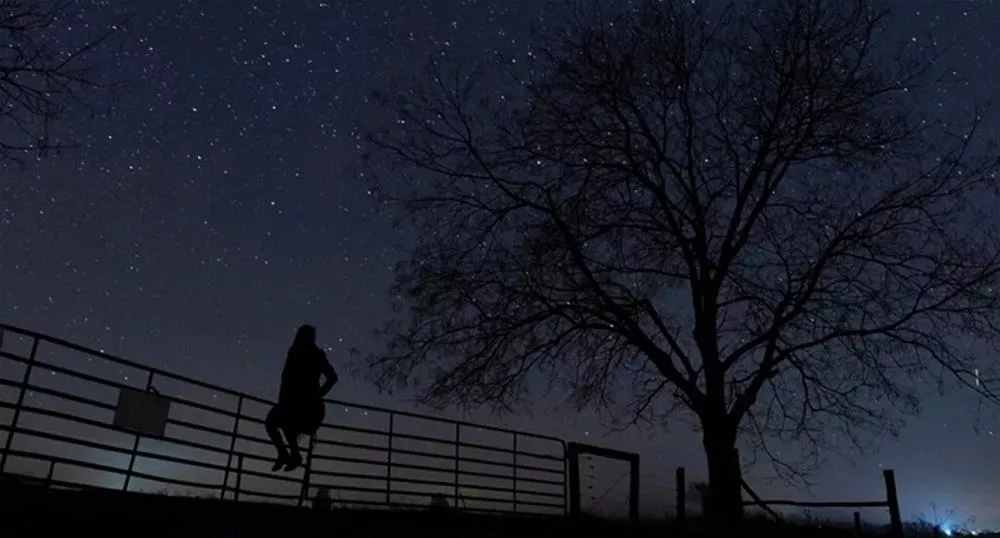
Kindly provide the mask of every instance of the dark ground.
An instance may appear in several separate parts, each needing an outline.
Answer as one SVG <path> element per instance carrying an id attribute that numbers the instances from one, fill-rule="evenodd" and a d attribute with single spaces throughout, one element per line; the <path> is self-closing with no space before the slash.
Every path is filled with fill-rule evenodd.
<path id="1" fill-rule="evenodd" d="M 334 510 L 326 512 L 264 503 L 235 502 L 200 498 L 117 492 L 108 490 L 62 490 L 7 481 L 0 484 L 0 536 L 15 538 L 34 536 L 155 537 L 189 538 L 216 537 L 264 537 L 285 538 L 334 537 L 521 538 L 576 536 L 664 538 L 672 536 L 696 538 L 720 535 L 698 529 L 704 526 L 694 521 L 684 529 L 665 524 L 634 524 L 587 519 L 492 516 L 448 512 L 367 510 Z M 777 527 L 759 523 L 749 523 L 735 535 L 756 538 L 794 536 L 825 538 L 853 536 L 851 532 L 835 529 Z"/>

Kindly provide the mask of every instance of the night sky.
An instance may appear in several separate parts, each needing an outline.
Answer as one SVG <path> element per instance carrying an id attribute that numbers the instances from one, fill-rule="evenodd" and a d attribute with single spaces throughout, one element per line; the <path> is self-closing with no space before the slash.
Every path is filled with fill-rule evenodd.
<path id="1" fill-rule="evenodd" d="M 485 62 L 529 51 L 529 26 L 544 23 L 544 3 L 533 0 L 207 0 L 201 1 L 119 0 L 79 3 L 82 12 L 72 31 L 95 29 L 135 12 L 121 45 L 103 49 L 95 59 L 105 76 L 128 82 L 115 96 L 109 112 L 71 124 L 82 147 L 0 172 L 0 320 L 268 398 L 274 398 L 284 353 L 298 323 L 313 322 L 343 380 L 332 395 L 339 399 L 406 408 L 407 403 L 385 399 L 347 373 L 348 348 L 372 349 L 369 333 L 389 316 L 386 289 L 406 234 L 395 229 L 357 173 L 364 129 L 381 115 L 369 93 L 422 67 L 431 53 L 459 51 Z M 871 500 L 882 498 L 880 468 L 896 468 L 904 518 L 952 512 L 955 523 L 975 515 L 978 527 L 1000 527 L 1000 444 L 987 420 L 979 434 L 974 430 L 975 398 L 953 396 L 928 400 L 922 417 L 913 419 L 898 441 L 883 443 L 880 453 L 831 466 L 817 478 L 816 499 Z M 929 113 L 961 113 L 973 100 L 1000 95 L 1000 3 L 992 0 L 900 0 L 889 37 L 921 45 L 930 31 L 945 48 L 948 66 L 969 83 L 948 86 Z M 555 402 L 540 402 L 536 418 L 504 418 L 507 424 L 642 453 L 644 512 L 656 514 L 673 468 L 684 464 L 695 478 L 703 473 L 700 441 L 680 425 L 672 432 L 607 433 L 591 416 L 567 421 L 548 411 Z M 764 496 L 808 497 L 764 480 L 763 468 L 751 471 L 749 479 Z M 984 137 L 997 136 L 1000 109 L 989 115 Z M 887 516 L 876 510 L 865 517 L 884 522 Z"/>

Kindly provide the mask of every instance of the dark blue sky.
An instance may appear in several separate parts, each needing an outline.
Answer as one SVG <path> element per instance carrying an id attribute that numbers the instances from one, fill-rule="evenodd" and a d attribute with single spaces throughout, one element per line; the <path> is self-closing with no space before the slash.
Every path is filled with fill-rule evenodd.
<path id="1" fill-rule="evenodd" d="M 360 157 L 358 134 L 380 114 L 367 96 L 393 79 L 421 68 L 431 53 L 456 50 L 489 62 L 498 52 L 517 55 L 527 51 L 529 25 L 538 22 L 545 3 L 529 0 L 200 1 L 126 0 L 111 2 L 79 2 L 82 26 L 98 27 L 128 11 L 136 14 L 121 46 L 105 49 L 96 59 L 105 75 L 126 81 L 108 113 L 72 125 L 83 146 L 0 174 L 0 320 L 263 396 L 273 398 L 284 352 L 298 323 L 314 323 L 335 364 L 343 371 L 347 347 L 371 348 L 367 334 L 389 314 L 385 293 L 403 236 L 394 229 L 354 170 Z M 928 401 L 924 416 L 912 420 L 898 442 L 886 442 L 879 454 L 832 467 L 818 477 L 817 497 L 854 499 L 881 498 L 880 466 L 897 469 L 905 517 L 954 509 L 959 520 L 974 514 L 981 525 L 1000 527 L 1000 445 L 992 435 L 973 431 L 974 399 L 949 397 Z M 947 66 L 969 83 L 950 85 L 930 106 L 934 114 L 960 113 L 975 99 L 1000 95 L 1000 3 L 990 0 L 900 0 L 888 37 L 922 44 L 929 31 L 947 48 Z M 542 402 L 538 418 L 504 419 L 510 424 L 639 451 L 644 455 L 644 489 L 652 500 L 675 465 L 687 465 L 696 477 L 703 466 L 698 438 L 682 432 L 636 432 L 605 437 L 593 418 L 554 419 Z M 369 386 L 349 378 L 336 389 L 338 398 L 384 404 Z M 762 492 L 800 497 L 804 495 L 760 482 Z M 1000 111 L 993 111 L 983 135 L 996 136 Z"/>

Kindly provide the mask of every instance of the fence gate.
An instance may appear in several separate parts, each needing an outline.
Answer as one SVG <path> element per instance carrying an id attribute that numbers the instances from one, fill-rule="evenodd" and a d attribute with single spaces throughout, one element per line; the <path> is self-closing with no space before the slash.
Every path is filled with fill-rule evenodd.
<path id="1" fill-rule="evenodd" d="M 624 478 L 628 477 L 627 494 L 628 517 L 630 521 L 637 521 L 639 516 L 639 454 L 578 443 L 568 443 L 567 448 L 567 455 L 569 470 L 569 510 L 571 515 L 578 516 L 582 514 L 582 495 L 594 496 L 598 503 L 615 490 Z M 592 476 L 587 460 L 597 459 L 610 459 L 620 464 L 624 463 L 629 468 L 623 473 L 611 473 L 610 479 L 591 484 L 586 483 Z"/>

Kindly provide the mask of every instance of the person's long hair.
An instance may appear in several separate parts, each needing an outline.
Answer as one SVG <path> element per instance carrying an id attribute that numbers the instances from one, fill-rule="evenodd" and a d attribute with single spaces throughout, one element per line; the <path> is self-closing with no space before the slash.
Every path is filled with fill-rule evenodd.
<path id="1" fill-rule="evenodd" d="M 292 344 L 291 346 L 291 350 L 306 350 L 316 347 L 316 331 L 315 327 L 307 324 L 303 324 L 298 329 Z"/>

